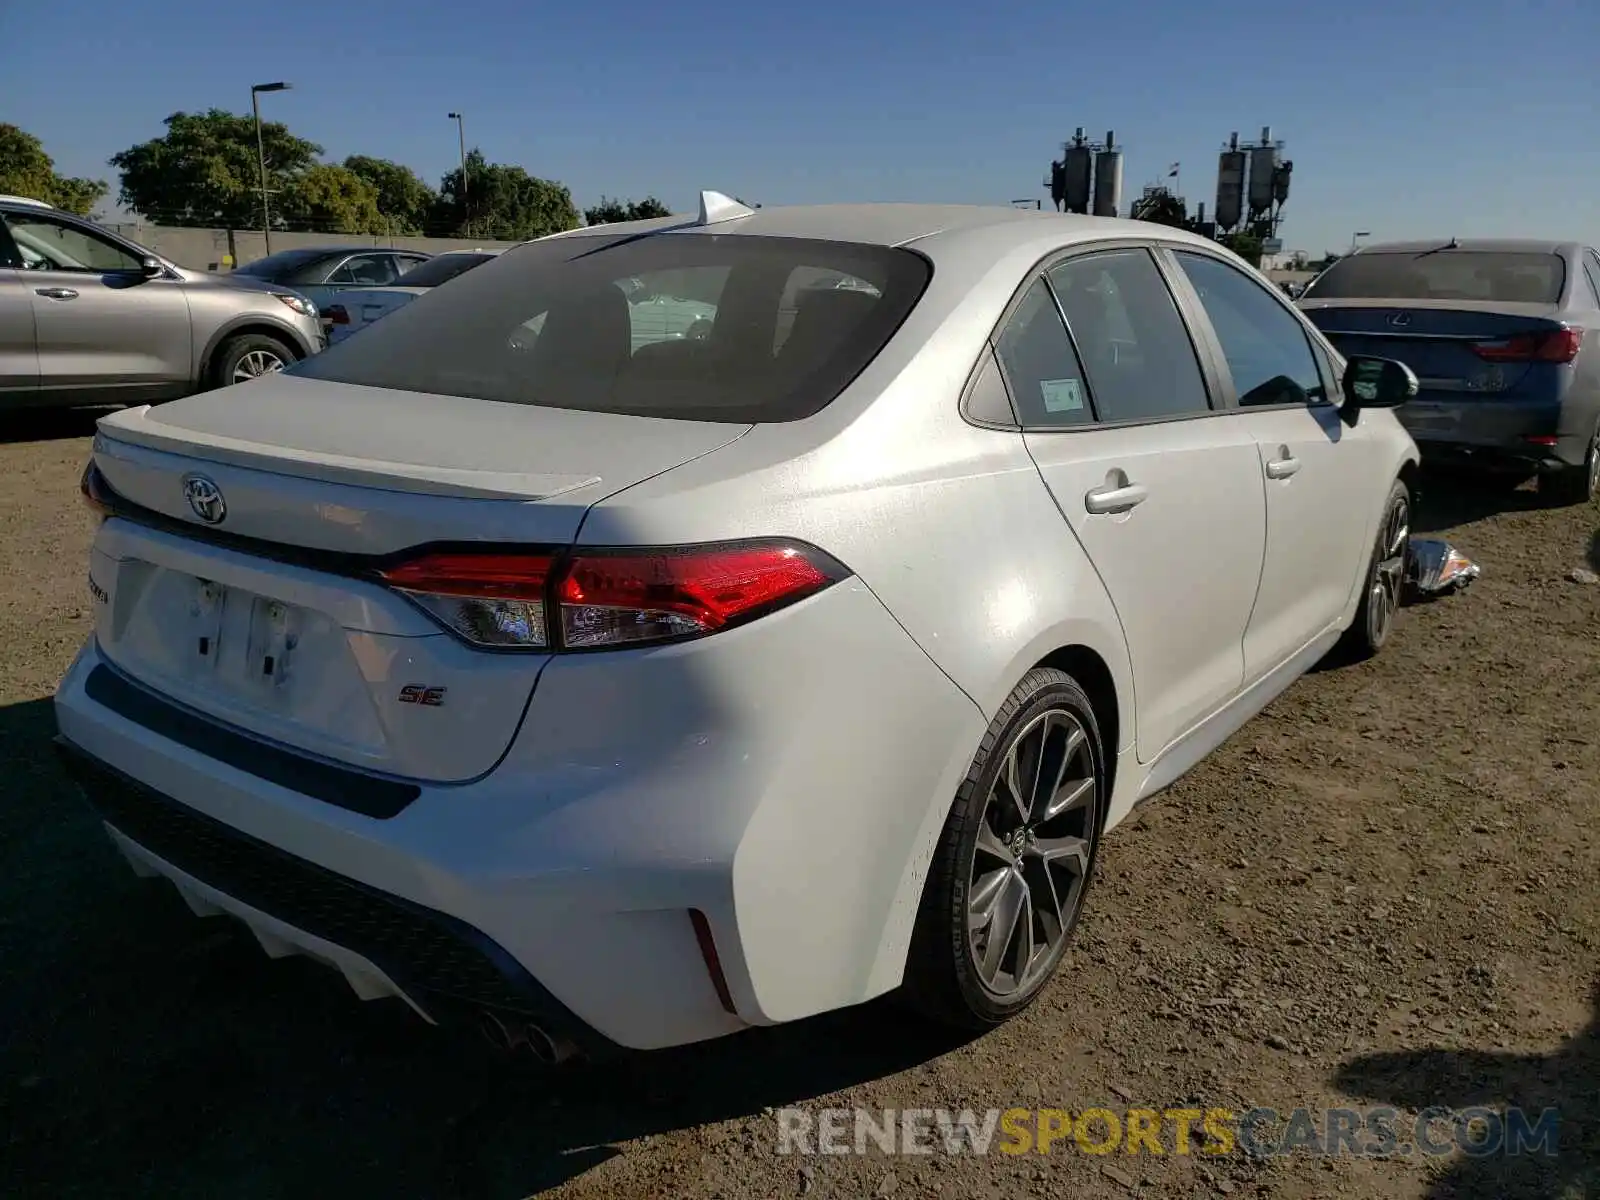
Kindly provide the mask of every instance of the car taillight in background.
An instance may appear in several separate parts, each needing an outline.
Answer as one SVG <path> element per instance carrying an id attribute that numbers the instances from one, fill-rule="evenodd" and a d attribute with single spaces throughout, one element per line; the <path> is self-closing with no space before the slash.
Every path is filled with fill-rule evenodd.
<path id="1" fill-rule="evenodd" d="M 334 325 L 350 325 L 349 313 L 343 304 L 335 304 L 324 307 L 320 311 L 322 319 Z"/>
<path id="2" fill-rule="evenodd" d="M 1481 358 L 1487 361 L 1504 363 L 1539 362 L 1563 364 L 1573 362 L 1581 347 L 1584 331 L 1580 329 L 1561 328 L 1545 333 L 1533 333 L 1516 335 L 1508 338 L 1473 344 L 1472 349 Z"/>
<path id="3" fill-rule="evenodd" d="M 814 547 L 785 540 L 687 547 L 579 551 L 562 555 L 466 551 L 428 553 L 380 571 L 378 576 L 467 642 L 493 649 L 582 650 L 676 641 L 710 634 L 754 619 L 805 598 L 848 576 L 847 569 Z"/>
<path id="4" fill-rule="evenodd" d="M 87 463 L 80 481 L 80 491 L 87 506 L 102 519 L 110 515 L 111 494 L 102 474 L 92 458 Z"/>

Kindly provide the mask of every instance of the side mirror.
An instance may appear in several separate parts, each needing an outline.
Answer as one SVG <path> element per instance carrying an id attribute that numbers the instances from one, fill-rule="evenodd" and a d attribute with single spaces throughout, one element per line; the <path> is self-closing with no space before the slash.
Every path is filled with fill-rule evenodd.
<path id="1" fill-rule="evenodd" d="M 1398 408 L 1416 397 L 1419 391 L 1419 382 L 1411 368 L 1397 360 L 1363 356 L 1349 358 L 1342 380 L 1343 412 L 1352 419 L 1364 408 Z"/>
<path id="2" fill-rule="evenodd" d="M 165 266 L 160 260 L 154 257 L 147 257 L 141 260 L 141 273 L 148 278 L 157 277 L 165 273 Z"/>

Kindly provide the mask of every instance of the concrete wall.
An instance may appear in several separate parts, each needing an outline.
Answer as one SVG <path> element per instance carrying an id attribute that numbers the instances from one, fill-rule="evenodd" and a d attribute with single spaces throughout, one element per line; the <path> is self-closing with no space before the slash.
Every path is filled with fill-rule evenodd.
<path id="1" fill-rule="evenodd" d="M 108 223 L 106 227 L 188 268 L 203 270 L 226 270 L 266 256 L 265 241 L 261 231 L 179 228 L 140 223 Z M 273 251 L 304 247 L 369 245 L 375 247 L 416 249 L 432 253 L 455 249 L 507 247 L 516 243 L 502 241 L 415 237 L 391 237 L 283 232 L 274 231 L 272 236 Z"/>

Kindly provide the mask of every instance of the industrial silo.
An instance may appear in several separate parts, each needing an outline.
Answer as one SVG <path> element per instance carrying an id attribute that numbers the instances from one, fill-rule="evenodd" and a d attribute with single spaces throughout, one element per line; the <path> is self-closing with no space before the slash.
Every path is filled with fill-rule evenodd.
<path id="1" fill-rule="evenodd" d="M 1113 133 L 1108 131 L 1104 148 L 1095 155 L 1094 195 L 1093 212 L 1096 216 L 1115 217 L 1119 214 L 1123 180 L 1123 156 L 1121 150 L 1115 148 Z"/>
<path id="2" fill-rule="evenodd" d="M 1094 161 L 1094 152 L 1085 139 L 1083 129 L 1079 127 L 1072 142 L 1067 145 L 1063 159 L 1065 208 L 1067 212 L 1084 214 L 1089 211 L 1091 199 L 1091 179 Z"/>
<path id="3" fill-rule="evenodd" d="M 1266 212 L 1272 207 L 1275 178 L 1279 160 L 1278 148 L 1272 143 L 1270 127 L 1263 127 L 1261 142 L 1250 150 L 1250 164 L 1248 202 L 1252 215 Z"/>
<path id="4" fill-rule="evenodd" d="M 1243 215 L 1243 197 L 1247 156 L 1238 147 L 1238 136 L 1235 132 L 1231 137 L 1228 149 L 1224 150 L 1219 157 L 1218 179 L 1215 209 L 1215 219 L 1217 227 L 1222 230 L 1231 230 L 1238 226 Z"/>

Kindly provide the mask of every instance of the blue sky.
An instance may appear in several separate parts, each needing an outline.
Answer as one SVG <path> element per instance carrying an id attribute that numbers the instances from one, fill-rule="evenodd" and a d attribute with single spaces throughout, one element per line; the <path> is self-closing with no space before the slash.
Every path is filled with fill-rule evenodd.
<path id="1" fill-rule="evenodd" d="M 1189 201 L 1213 199 L 1217 150 L 1233 129 L 1250 138 L 1269 123 L 1296 166 L 1283 234 L 1288 249 L 1340 249 L 1357 228 L 1385 237 L 1527 233 L 1600 241 L 1600 1 L 1338 0 L 1313 4 L 1061 3 L 884 2 L 539 4 L 524 0 L 275 1 L 251 6 L 189 0 L 53 0 L 39 4 L 0 4 L 0 117 L 38 134 L 64 173 L 116 179 L 105 158 L 159 132 L 165 115 L 217 106 L 248 113 L 250 83 L 290 79 L 296 90 L 264 98 L 264 111 L 340 158 L 355 151 L 405 161 L 433 183 L 458 157 L 450 109 L 465 112 L 469 145 L 569 185 L 580 207 L 604 194 L 637 197 L 650 192 L 681 209 L 705 186 L 768 203 L 875 199 L 996 203 L 1039 195 L 1048 161 L 1077 124 L 1126 144 L 1126 196 L 1179 160 Z"/>

